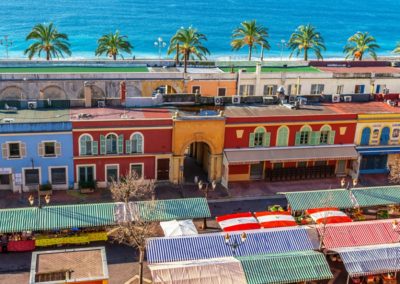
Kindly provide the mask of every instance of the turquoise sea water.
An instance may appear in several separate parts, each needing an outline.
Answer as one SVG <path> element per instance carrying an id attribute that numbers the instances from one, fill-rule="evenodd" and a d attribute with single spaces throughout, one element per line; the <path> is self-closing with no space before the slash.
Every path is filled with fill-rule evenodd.
<path id="1" fill-rule="evenodd" d="M 72 57 L 93 57 L 97 38 L 103 34 L 118 29 L 124 34 L 128 35 L 135 47 L 133 54 L 137 57 L 158 57 L 158 49 L 154 47 L 154 41 L 161 36 L 166 42 L 179 27 L 192 25 L 208 36 L 207 46 L 215 58 L 229 56 L 233 59 L 245 55 L 248 51 L 231 52 L 230 43 L 232 30 L 243 20 L 255 19 L 269 28 L 271 49 L 265 56 L 280 57 L 280 49 L 278 45 L 281 39 L 288 40 L 292 31 L 300 24 L 310 23 L 316 26 L 325 39 L 327 50 L 324 57 L 341 57 L 343 47 L 348 37 L 358 31 L 368 31 L 375 36 L 381 46 L 379 55 L 390 55 L 397 41 L 400 41 L 400 0 L 365 0 L 361 1 L 343 0 L 210 0 L 206 1 L 194 0 L 64 0 L 0 0 L 0 36 L 9 35 L 14 44 L 10 47 L 10 57 L 23 57 L 23 51 L 29 44 L 23 40 L 34 24 L 53 21 L 61 31 L 69 35 L 73 53 Z M 0 45 L 0 57 L 5 58 L 5 47 Z"/>

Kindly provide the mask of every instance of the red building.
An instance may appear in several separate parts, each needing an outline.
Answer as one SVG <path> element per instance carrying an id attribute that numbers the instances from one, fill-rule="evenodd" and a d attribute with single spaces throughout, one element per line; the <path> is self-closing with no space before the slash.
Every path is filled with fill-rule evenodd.
<path id="1" fill-rule="evenodd" d="M 105 187 L 113 179 L 117 179 L 133 171 L 146 179 L 169 180 L 170 176 L 169 172 L 171 159 L 172 127 L 172 114 L 167 109 L 128 109 L 106 108 L 84 108 L 71 110 L 71 118 L 73 130 L 74 160 L 74 176 L 76 184 L 96 180 L 99 187 Z"/>
<path id="2" fill-rule="evenodd" d="M 229 107 L 225 110 L 226 120 L 225 141 L 223 163 L 223 183 L 227 185 L 231 181 L 265 180 L 269 181 L 282 180 L 291 180 L 313 178 L 321 178 L 330 176 L 353 175 L 353 167 L 358 157 L 354 143 L 354 138 L 357 120 L 357 114 L 349 112 L 342 112 L 334 104 L 320 106 L 305 106 L 299 109 L 292 109 L 285 106 Z"/>

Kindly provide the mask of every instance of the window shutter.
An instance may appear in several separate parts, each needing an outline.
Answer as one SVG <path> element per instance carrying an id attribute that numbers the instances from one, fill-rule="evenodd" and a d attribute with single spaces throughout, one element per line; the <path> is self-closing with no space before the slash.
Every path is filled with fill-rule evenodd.
<path id="1" fill-rule="evenodd" d="M 244 88 L 245 86 L 244 85 L 240 85 L 239 88 L 239 93 L 240 95 L 244 95 Z"/>
<path id="2" fill-rule="evenodd" d="M 334 144 L 335 142 L 334 143 L 335 139 L 335 135 L 336 131 L 330 131 L 329 134 L 329 139 L 328 143 L 330 144 Z"/>
<path id="3" fill-rule="evenodd" d="M 38 146 L 38 156 L 43 157 L 44 155 L 44 143 L 39 143 Z"/>
<path id="4" fill-rule="evenodd" d="M 123 148 L 124 144 L 124 138 L 123 134 L 120 134 L 118 137 L 118 146 L 117 153 L 119 154 L 123 154 L 124 151 L 123 150 L 124 146 Z"/>
<path id="5" fill-rule="evenodd" d="M 93 141 L 92 144 L 92 155 L 98 155 L 98 141 Z"/>
<path id="6" fill-rule="evenodd" d="M 131 145 L 131 143 L 132 145 L 131 140 L 126 140 L 125 143 L 125 150 L 127 154 L 130 154 L 132 152 Z"/>
<path id="7" fill-rule="evenodd" d="M 25 157 L 26 155 L 26 144 L 24 143 L 20 143 L 20 155 L 21 157 Z"/>
<path id="8" fill-rule="evenodd" d="M 8 145 L 7 143 L 3 143 L 2 146 L 2 155 L 3 159 L 8 159 Z"/>
<path id="9" fill-rule="evenodd" d="M 137 153 L 142 153 L 144 152 L 143 145 L 143 141 L 142 136 L 139 136 L 137 140 Z"/>
<path id="10" fill-rule="evenodd" d="M 312 132 L 311 133 L 311 139 L 309 140 L 309 144 L 312 145 L 318 145 L 320 144 L 320 140 L 321 132 L 319 131 L 314 131 Z"/>
<path id="11" fill-rule="evenodd" d="M 254 147 L 255 133 L 250 133 L 249 138 L 249 147 Z"/>
<path id="12" fill-rule="evenodd" d="M 270 146 L 270 142 L 271 134 L 270 132 L 266 132 L 265 134 L 264 132 L 263 139 L 263 147 L 268 147 Z"/>
<path id="13" fill-rule="evenodd" d="M 296 132 L 295 141 L 295 145 L 300 145 L 300 142 L 301 132 Z"/>
<path id="14" fill-rule="evenodd" d="M 106 155 L 106 140 L 104 135 L 100 135 L 100 154 L 104 155 L 105 153 Z"/>
<path id="15" fill-rule="evenodd" d="M 86 155 L 87 153 L 86 144 L 86 140 L 85 140 L 81 138 L 80 141 L 80 155 Z"/>
<path id="16" fill-rule="evenodd" d="M 276 95 L 277 93 L 277 85 L 273 85 L 273 88 L 272 95 Z"/>
<path id="17" fill-rule="evenodd" d="M 247 95 L 252 96 L 254 95 L 254 85 L 249 85 L 249 94 Z"/>
<path id="18" fill-rule="evenodd" d="M 61 156 L 61 143 L 57 142 L 55 144 L 55 152 L 56 156 Z"/>

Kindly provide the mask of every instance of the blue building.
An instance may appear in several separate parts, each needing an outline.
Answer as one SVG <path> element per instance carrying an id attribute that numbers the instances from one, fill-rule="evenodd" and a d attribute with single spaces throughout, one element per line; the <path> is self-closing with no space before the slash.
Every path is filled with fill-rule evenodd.
<path id="1" fill-rule="evenodd" d="M 44 109 L 40 110 L 0 110 L 0 143 L 1 147 L 0 168 L 0 189 L 5 190 L 13 190 L 14 192 L 36 190 L 39 184 L 51 184 L 53 190 L 62 189 L 67 189 L 73 185 L 73 157 L 72 126 L 69 120 L 69 110 L 53 110 Z"/>

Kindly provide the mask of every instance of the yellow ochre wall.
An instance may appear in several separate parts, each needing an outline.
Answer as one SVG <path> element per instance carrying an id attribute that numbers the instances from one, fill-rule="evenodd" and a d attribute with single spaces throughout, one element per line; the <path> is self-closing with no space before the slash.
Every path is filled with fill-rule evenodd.
<path id="1" fill-rule="evenodd" d="M 400 142 L 400 135 L 396 136 L 395 132 L 400 133 L 400 114 L 365 114 L 363 115 L 359 115 L 356 129 L 355 140 L 355 145 L 360 145 L 361 141 L 362 132 L 365 127 L 369 127 L 371 130 L 371 134 L 370 138 L 369 145 L 379 145 L 380 138 L 382 129 L 385 127 L 390 127 L 390 136 L 389 145 L 398 145 Z M 395 129 L 399 129 L 398 130 L 394 132 Z M 374 136 L 374 129 L 376 134 Z"/>

